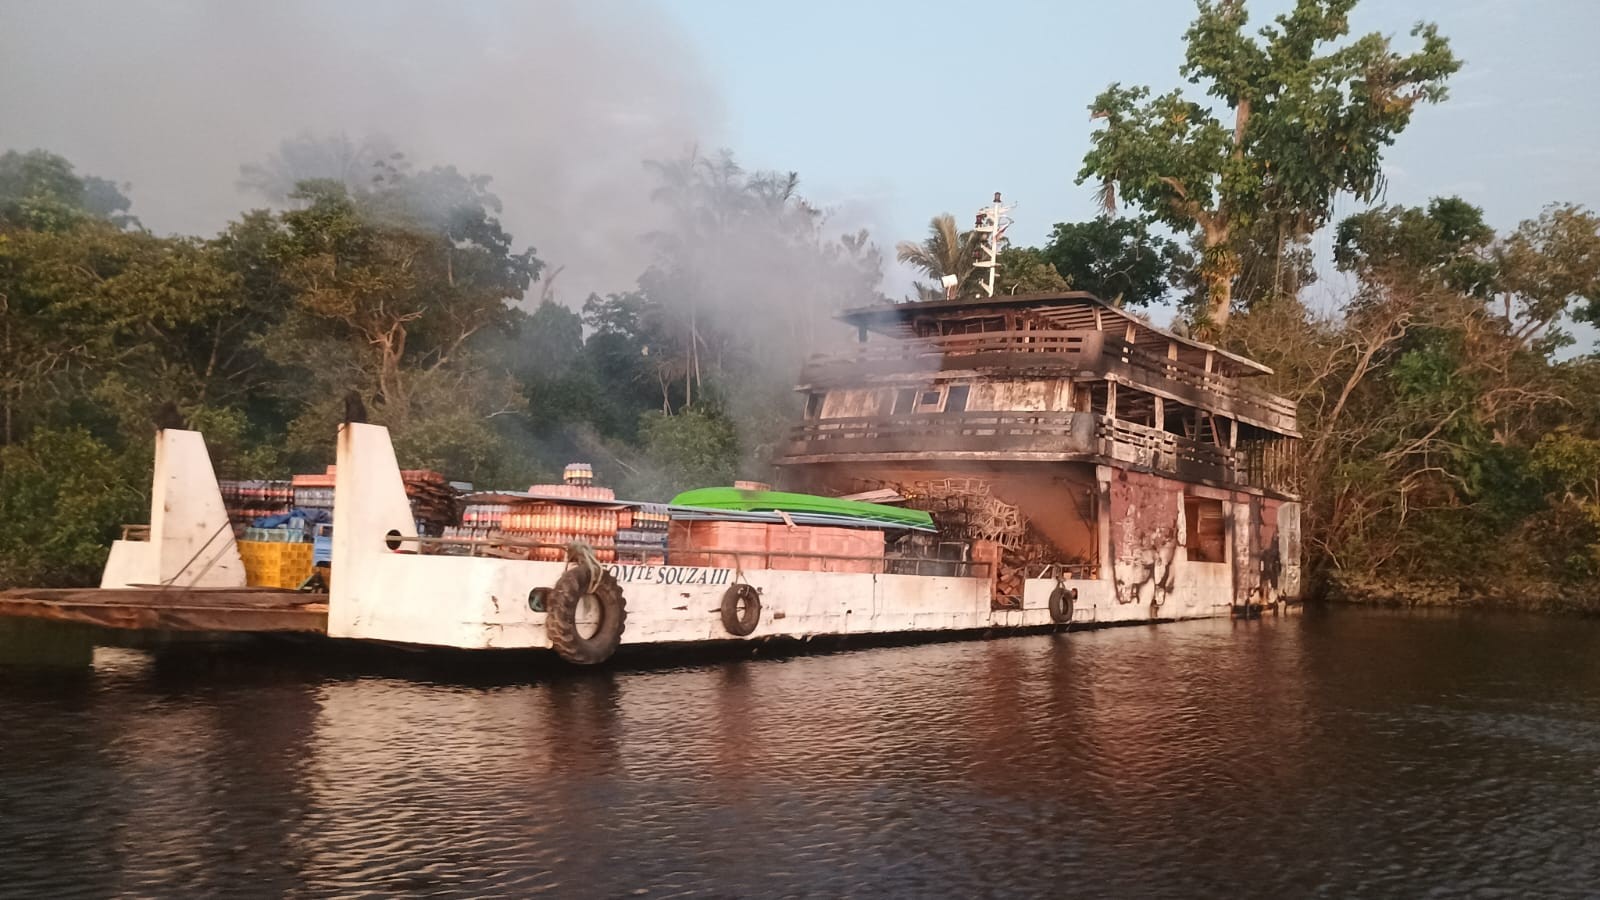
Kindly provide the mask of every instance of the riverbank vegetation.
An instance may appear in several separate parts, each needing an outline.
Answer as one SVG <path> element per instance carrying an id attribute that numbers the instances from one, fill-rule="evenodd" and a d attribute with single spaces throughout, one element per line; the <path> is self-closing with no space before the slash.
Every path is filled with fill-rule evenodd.
<path id="1" fill-rule="evenodd" d="M 827 319 L 840 308 L 884 301 L 880 247 L 867 232 L 841 230 L 803 196 L 795 173 L 745 171 L 727 152 L 654 161 L 656 221 L 640 227 L 652 259 L 629 290 L 579 299 L 559 294 L 561 266 L 505 229 L 491 179 L 385 152 L 354 160 L 301 137 L 241 176 L 267 202 L 211 236 L 157 236 L 137 221 L 136 193 L 43 150 L 10 149 L 0 159 L 0 586 L 92 582 L 119 525 L 141 519 L 155 411 L 169 402 L 208 437 L 224 476 L 273 477 L 326 465 L 347 390 L 363 395 L 373 420 L 393 427 L 403 465 L 435 468 L 483 486 L 520 488 L 582 458 L 626 495 L 661 499 L 679 488 L 760 476 L 796 406 L 789 387 L 805 353 L 839 337 Z M 1600 610 L 1600 366 L 1572 326 L 1600 323 L 1600 218 L 1557 197 L 1538 217 L 1498 232 L 1470 202 L 1445 196 L 1415 207 L 1385 203 L 1381 155 L 1425 105 L 1447 101 L 1446 84 L 1459 65 L 1443 35 L 1423 24 L 1404 40 L 1347 33 L 1352 0 L 1306 0 L 1258 32 L 1238 2 L 1204 0 L 1187 36 L 1186 87 L 1165 94 L 1114 84 L 1090 104 L 1091 144 L 1077 177 L 1100 192 L 1104 215 L 1056 225 L 1044 245 L 1005 247 L 998 282 L 1006 293 L 1083 288 L 1133 310 L 1177 309 L 1174 327 L 1273 366 L 1270 388 L 1299 402 L 1308 581 L 1322 594 L 1413 602 L 1492 602 Z M 944 296 L 939 278 L 954 274 L 960 295 L 978 290 L 971 234 L 946 215 L 895 246 L 894 256 L 926 277 L 916 296 Z M 1318 276 L 1349 283 L 1338 304 L 1310 300 Z M 1334 199 L 1342 197 L 1366 209 L 1336 221 Z M 1314 257 L 1316 233 L 1333 235 L 1331 259 Z"/>

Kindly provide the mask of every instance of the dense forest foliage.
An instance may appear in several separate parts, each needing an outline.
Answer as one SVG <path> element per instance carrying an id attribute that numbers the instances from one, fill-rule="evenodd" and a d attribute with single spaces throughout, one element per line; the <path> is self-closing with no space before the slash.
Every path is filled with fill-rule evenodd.
<path id="1" fill-rule="evenodd" d="M 790 386 L 804 354 L 833 338 L 828 316 L 843 307 L 883 301 L 881 252 L 866 232 L 838 233 L 788 173 L 746 172 L 726 153 L 653 162 L 660 222 L 641 235 L 654 257 L 631 290 L 564 305 L 554 295 L 557 271 L 502 227 L 490 179 L 444 167 L 417 169 L 392 151 L 352 160 L 347 143 L 305 140 L 242 172 L 272 207 L 244 212 L 215 237 L 160 237 L 141 227 L 127 187 L 80 172 L 49 151 L 7 151 L 0 166 L 0 585 L 91 582 L 120 523 L 142 519 L 155 410 L 170 401 L 209 438 L 224 475 L 271 478 L 328 464 L 344 394 L 360 391 L 374 420 L 392 426 L 402 462 L 487 486 L 521 487 L 581 458 L 627 495 L 659 499 L 681 488 L 763 475 L 779 436 L 798 411 Z M 1271 388 L 1300 403 L 1306 560 L 1315 591 L 1414 602 L 1501 601 L 1549 607 L 1600 608 L 1600 367 L 1573 323 L 1600 324 L 1600 218 L 1559 201 L 1516 228 L 1497 233 L 1471 203 L 1448 196 L 1415 208 L 1384 203 L 1381 157 L 1421 105 L 1446 101 L 1445 83 L 1460 65 L 1434 27 L 1418 25 L 1408 54 L 1379 34 L 1348 39 L 1349 0 L 1308 0 L 1252 33 L 1241 2 L 1201 0 L 1181 73 L 1206 96 L 1113 85 L 1091 103 L 1092 142 L 1078 178 L 1098 184 L 1105 215 L 1055 227 L 1044 246 L 1004 248 L 998 284 L 1007 293 L 1083 288 L 1129 308 L 1176 307 L 1175 327 L 1272 365 Z M 975 236 L 941 214 L 923 240 L 898 243 L 896 258 L 929 276 L 917 296 L 943 296 L 938 278 L 953 274 L 963 295 L 977 290 Z M 1306 305 L 1320 267 L 1352 285 L 1334 308 Z M 1326 227 L 1334 236 L 1333 259 L 1315 260 L 1309 238 Z M 1367 211 L 1333 222 L 1334 197 L 1366 200 Z"/>

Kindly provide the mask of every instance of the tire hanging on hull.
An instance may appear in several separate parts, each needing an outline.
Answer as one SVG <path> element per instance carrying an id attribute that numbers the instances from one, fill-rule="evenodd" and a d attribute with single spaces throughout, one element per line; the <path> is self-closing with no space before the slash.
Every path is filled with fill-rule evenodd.
<path id="1" fill-rule="evenodd" d="M 567 569 L 545 598 L 546 615 L 545 628 L 552 647 L 565 661 L 577 664 L 590 665 L 603 662 L 613 655 L 620 644 L 626 621 L 626 600 L 614 576 L 603 572 L 591 587 L 585 568 L 580 566 Z M 579 631 L 577 619 L 579 602 L 587 595 L 594 599 L 600 618 L 594 632 L 586 637 Z"/>
<path id="2" fill-rule="evenodd" d="M 753 632 L 759 623 L 762 609 L 759 592 L 749 584 L 737 583 L 728 588 L 722 597 L 720 614 L 724 628 L 732 635 L 740 637 L 747 636 Z"/>
<path id="3" fill-rule="evenodd" d="M 1076 588 L 1068 588 L 1059 584 L 1050 594 L 1048 603 L 1049 613 L 1052 621 L 1058 624 L 1070 624 L 1073 619 L 1078 592 Z"/>

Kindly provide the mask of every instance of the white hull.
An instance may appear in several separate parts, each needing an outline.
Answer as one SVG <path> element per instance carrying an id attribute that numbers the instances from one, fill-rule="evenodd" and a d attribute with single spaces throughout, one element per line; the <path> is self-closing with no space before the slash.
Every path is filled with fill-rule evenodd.
<path id="1" fill-rule="evenodd" d="M 347 425 L 340 432 L 328 632 L 335 637 L 468 649 L 550 648 L 544 613 L 532 609 L 531 592 L 552 586 L 566 569 L 566 564 L 396 552 L 385 541 L 414 552 L 416 534 L 388 432 L 379 426 Z M 680 643 L 771 638 L 1017 629 L 1052 625 L 1047 599 L 1059 582 L 1048 578 L 1027 581 L 1022 610 L 991 610 L 990 582 L 984 578 L 620 565 L 611 568 L 625 593 L 627 616 L 623 645 Z M 1233 593 L 1229 565 L 1179 560 L 1173 562 L 1171 586 L 1158 606 L 1135 594 L 1122 603 L 1111 579 L 1060 581 L 1078 591 L 1073 617 L 1075 623 L 1129 622 L 1229 615 Z M 762 612 L 755 630 L 741 638 L 725 630 L 720 613 L 723 594 L 735 582 L 750 584 L 761 593 Z"/>

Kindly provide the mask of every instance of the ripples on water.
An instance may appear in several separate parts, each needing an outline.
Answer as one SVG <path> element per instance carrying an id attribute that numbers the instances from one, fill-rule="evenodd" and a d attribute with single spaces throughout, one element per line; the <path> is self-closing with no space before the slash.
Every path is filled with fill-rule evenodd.
<path id="1" fill-rule="evenodd" d="M 360 893 L 638 896 L 1221 895 L 1367 896 L 1585 894 L 1600 888 L 1600 623 L 1555 620 L 1336 613 L 1250 623 L 1206 622 L 647 670 L 380 676 L 303 655 L 273 663 L 256 656 L 174 666 L 128 650 L 99 650 L 92 673 L 0 671 L 0 896 L 345 895 Z"/>

